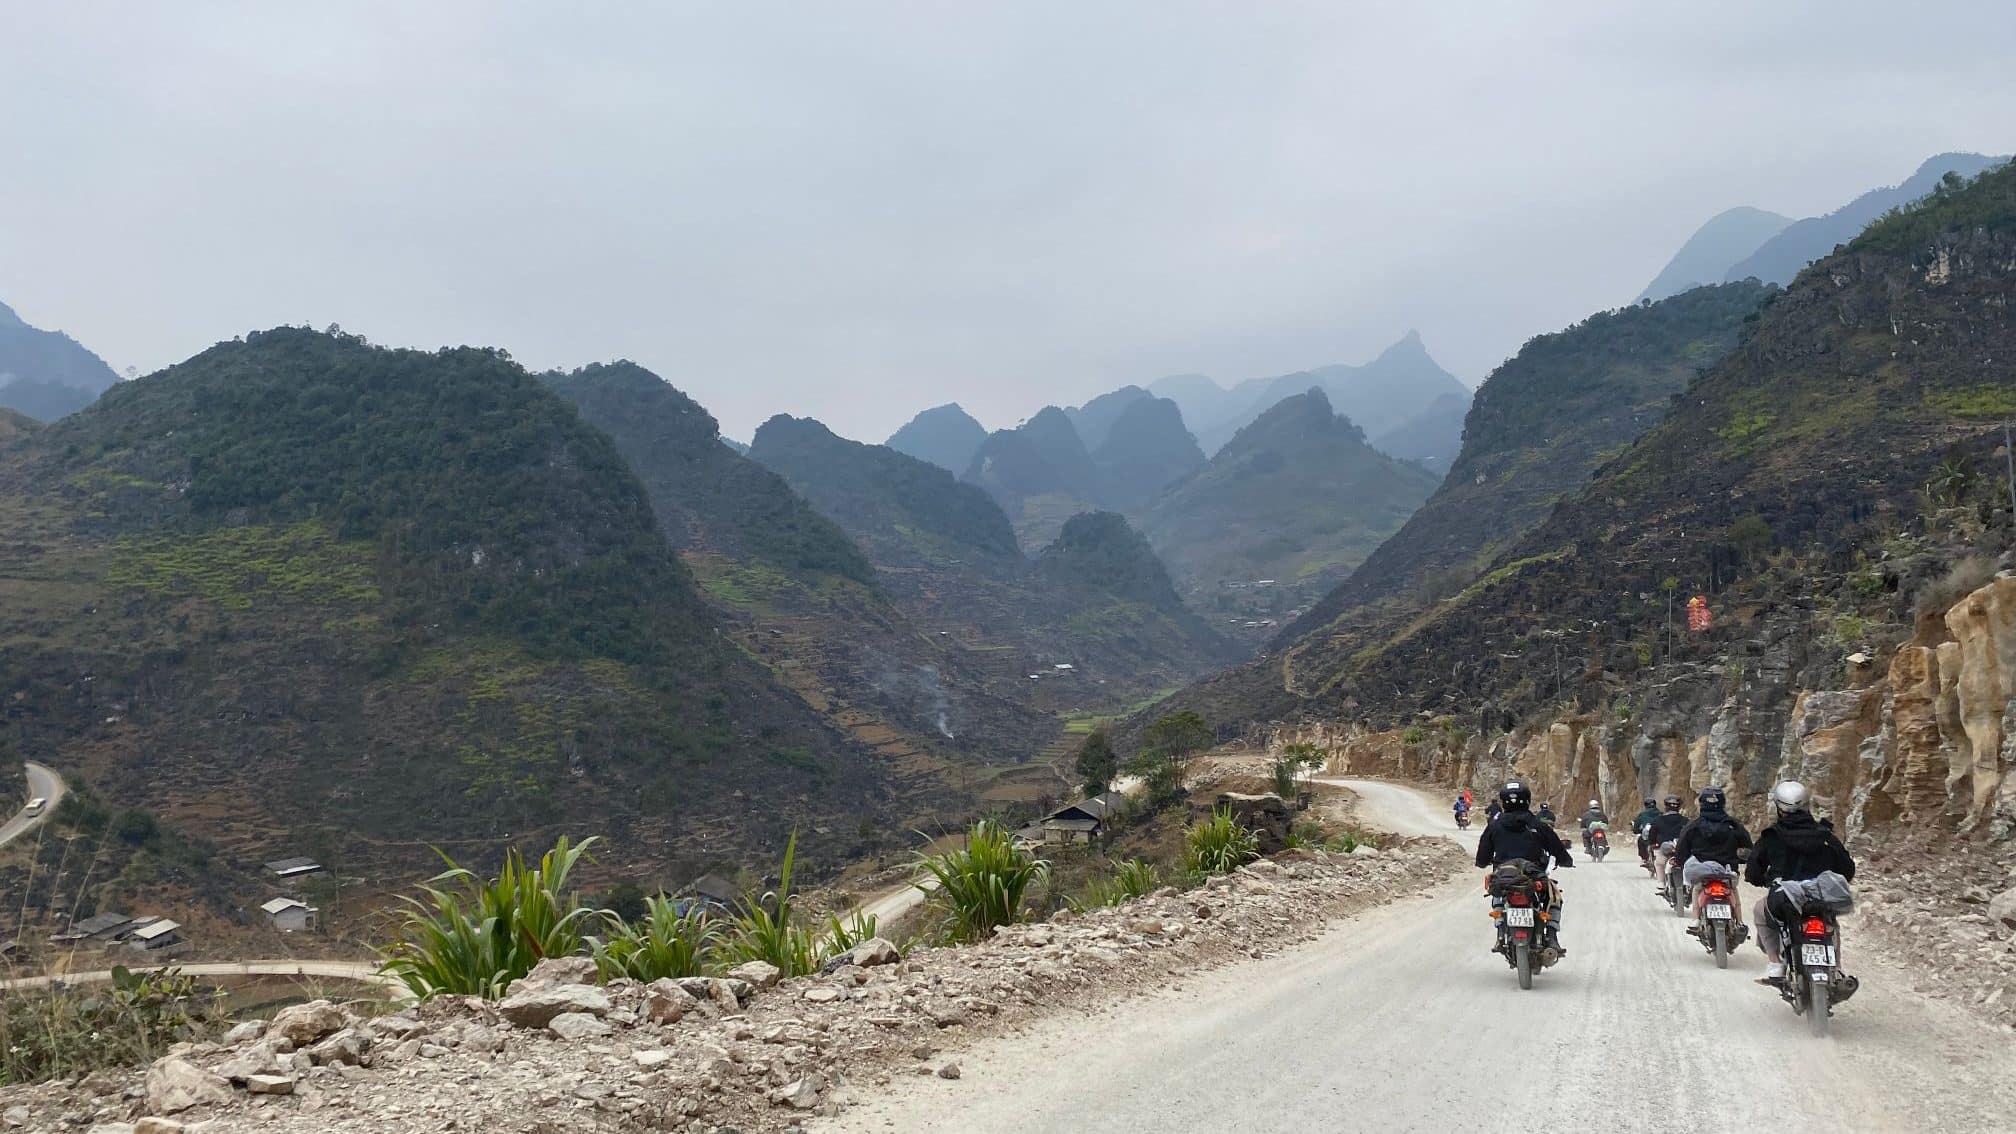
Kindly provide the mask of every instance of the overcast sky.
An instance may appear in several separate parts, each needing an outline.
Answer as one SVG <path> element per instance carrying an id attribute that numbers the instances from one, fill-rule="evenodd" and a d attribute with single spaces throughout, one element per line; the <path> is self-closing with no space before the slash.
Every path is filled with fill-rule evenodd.
<path id="1" fill-rule="evenodd" d="M 1702 219 L 1737 203 L 1807 216 L 1904 177 L 1933 152 L 2016 148 L 2016 5 L 1870 2 L 1309 4 L 1037 3 L 563 4 L 34 4 L 0 0 L 0 297 L 32 323 L 67 330 L 119 367 L 151 371 L 249 329 L 307 320 L 396 345 L 496 344 L 537 368 L 630 356 L 701 400 L 739 438 L 775 411 L 820 417 L 845 434 L 877 441 L 919 408 L 957 399 L 991 427 L 1128 382 L 1194 370 L 1227 380 L 1368 358 L 1412 326 L 1445 365 L 1473 384 L 1526 339 L 1631 299 Z"/>

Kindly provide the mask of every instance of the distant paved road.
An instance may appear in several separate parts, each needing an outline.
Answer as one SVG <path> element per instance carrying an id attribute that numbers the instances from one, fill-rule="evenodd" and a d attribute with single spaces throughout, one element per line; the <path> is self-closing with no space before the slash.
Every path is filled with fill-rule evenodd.
<path id="1" fill-rule="evenodd" d="M 40 814 L 29 816 L 25 806 L 4 824 L 0 824 L 0 848 L 37 827 L 53 813 L 66 791 L 62 778 L 50 768 L 33 762 L 24 764 L 29 788 L 28 799 L 43 797 L 47 801 Z"/>
<path id="2" fill-rule="evenodd" d="M 134 966 L 132 971 L 143 972 L 172 968 L 186 975 L 210 977 L 254 976 L 300 976 L 351 980 L 403 992 L 405 986 L 395 978 L 380 973 L 375 963 L 326 960 L 278 960 Z M 111 971 L 104 970 L 18 978 L 0 981 L 0 990 L 47 987 L 53 984 L 73 986 L 108 982 L 112 977 Z"/>

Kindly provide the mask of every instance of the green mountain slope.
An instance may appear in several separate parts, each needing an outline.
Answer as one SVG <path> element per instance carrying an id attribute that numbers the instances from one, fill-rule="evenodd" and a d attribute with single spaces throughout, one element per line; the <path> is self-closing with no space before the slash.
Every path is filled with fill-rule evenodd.
<path id="1" fill-rule="evenodd" d="M 793 824 L 868 812 L 881 791 L 875 769 L 727 642 L 656 523 L 646 493 L 609 440 L 500 352 L 466 348 L 428 352 L 373 348 L 358 338 L 283 328 L 220 345 L 161 373 L 115 387 L 88 410 L 17 440 L 0 453 L 0 499 L 11 533 L 0 559 L 0 672 L 15 698 L 4 728 L 18 750 L 82 774 L 105 795 L 205 829 L 238 858 L 318 840 L 341 849 L 355 866 L 421 863 L 425 840 L 478 847 L 591 825 L 613 836 L 612 856 L 634 854 L 649 839 L 656 860 L 772 844 Z"/>
<path id="2" fill-rule="evenodd" d="M 655 375 L 627 362 L 546 376 L 551 386 L 574 403 L 585 420 L 608 433 L 649 492 L 656 515 L 700 583 L 701 593 L 740 643 L 836 730 L 850 734 L 924 798 L 949 780 L 947 762 L 968 757 L 1006 762 L 1026 758 L 1047 742 L 1056 722 L 1012 699 L 988 692 L 985 675 L 971 672 L 957 650 L 918 630 L 886 596 L 873 567 L 848 535 L 805 501 L 775 471 L 720 444 L 712 415 Z"/>
<path id="3" fill-rule="evenodd" d="M 41 421 L 51 421 L 81 409 L 117 382 L 118 378 L 103 360 L 65 334 L 33 328 L 4 303 L 0 303 L 0 405 Z"/>
<path id="4" fill-rule="evenodd" d="M 1997 493 L 1967 489 L 1997 457 L 2001 419 L 2016 413 L 2016 386 L 1999 360 L 2016 356 L 2016 169 L 2004 168 L 1877 222 L 1840 252 L 1815 263 L 1768 303 L 1736 348 L 1685 390 L 1663 421 L 1493 559 L 1476 581 L 1425 609 L 1367 622 L 1342 619 L 1298 638 L 1269 663 L 1196 695 L 1224 712 L 1256 717 L 1341 711 L 1392 723 L 1425 711 L 1518 716 L 1564 700 L 1579 705 L 1621 694 L 1652 659 L 1689 648 L 1669 623 L 1669 595 L 1703 594 L 1720 616 L 1717 642 L 1744 655 L 1744 625 L 1762 612 L 1809 605 L 1859 579 L 1881 590 L 1884 576 L 1865 567 L 1944 500 L 1980 500 L 1977 523 L 2009 523 Z M 1828 633 L 1851 643 L 1858 631 L 1836 624 Z"/>
<path id="5" fill-rule="evenodd" d="M 1186 594 L 1207 594 L 1227 585 L 1264 579 L 1327 588 L 1369 555 L 1434 490 L 1437 476 L 1373 450 L 1355 424 L 1336 414 L 1321 390 L 1313 389 L 1279 403 L 1242 431 L 1199 471 L 1165 491 L 1151 506 L 1143 523 L 1148 536 Z"/>

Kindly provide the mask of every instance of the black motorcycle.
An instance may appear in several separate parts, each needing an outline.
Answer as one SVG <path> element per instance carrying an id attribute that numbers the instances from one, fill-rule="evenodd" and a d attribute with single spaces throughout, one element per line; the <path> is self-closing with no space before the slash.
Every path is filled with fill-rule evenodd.
<path id="1" fill-rule="evenodd" d="M 1470 813 L 1468 809 L 1455 811 L 1455 820 L 1456 824 L 1459 829 L 1468 829 L 1470 825 Z"/>
<path id="2" fill-rule="evenodd" d="M 1747 927 L 1735 920 L 1735 876 L 1733 872 L 1710 873 L 1701 883 L 1703 902 L 1701 911 L 1690 931 L 1711 955 L 1718 968 L 1727 969 L 1730 951 L 1747 939 Z"/>
<path id="3" fill-rule="evenodd" d="M 1585 850 L 1593 861 L 1601 862 L 1609 852 L 1607 832 L 1600 828 L 1593 828 L 1586 832 L 1584 838 Z"/>
<path id="4" fill-rule="evenodd" d="M 1684 865 L 1668 845 L 1666 875 L 1663 881 L 1663 896 L 1677 916 L 1688 917 L 1691 911 L 1691 896 L 1684 881 Z"/>
<path id="5" fill-rule="evenodd" d="M 1500 953 L 1515 971 L 1520 989 L 1531 989 L 1535 973 L 1558 962 L 1561 956 L 1556 929 L 1550 920 L 1550 888 L 1553 884 L 1536 865 L 1521 860 L 1499 865 L 1490 877 L 1489 890 L 1492 900 L 1492 914 L 1498 937 L 1493 951 Z"/>
<path id="6" fill-rule="evenodd" d="M 1780 906 L 1780 899 L 1775 896 L 1768 906 L 1778 930 L 1786 971 L 1779 985 L 1781 995 L 1798 1015 L 1805 1015 L 1811 1035 L 1825 1038 L 1834 1007 L 1850 998 L 1859 988 L 1859 980 L 1840 971 L 1840 929 L 1834 913 L 1823 911 L 1804 913 Z"/>

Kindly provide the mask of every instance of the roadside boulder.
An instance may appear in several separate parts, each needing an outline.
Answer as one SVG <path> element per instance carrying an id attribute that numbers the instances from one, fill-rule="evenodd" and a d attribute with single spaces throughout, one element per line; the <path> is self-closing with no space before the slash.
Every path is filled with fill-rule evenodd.
<path id="1" fill-rule="evenodd" d="M 901 953 L 891 941 L 878 936 L 870 938 L 855 947 L 848 955 L 849 963 L 864 968 L 898 963 L 902 958 Z"/>
<path id="2" fill-rule="evenodd" d="M 522 1028 L 544 1028 L 555 1017 L 563 1013 L 578 1013 L 599 1017 L 608 1014 L 613 1008 L 613 1003 L 602 989 L 591 985 L 574 983 L 557 984 L 522 981 L 512 985 L 513 991 L 497 1005 L 498 1012 L 513 1025 Z"/>
<path id="3" fill-rule="evenodd" d="M 368 1045 L 364 1038 L 355 1028 L 345 1028 L 329 1036 L 307 1049 L 306 1054 L 315 1066 L 359 1065 Z"/>
<path id="4" fill-rule="evenodd" d="M 593 959 L 585 956 L 547 957 L 539 961 L 519 983 L 554 984 L 596 984 L 599 979 L 599 972 Z"/>
<path id="5" fill-rule="evenodd" d="M 757 989 L 768 989 L 774 987 L 781 978 L 781 970 L 776 966 L 762 960 L 752 960 L 728 970 L 726 977 L 743 981 Z"/>
<path id="6" fill-rule="evenodd" d="M 266 1031 L 266 1038 L 284 1039 L 294 1047 L 305 1047 L 348 1026 L 351 1020 L 342 1009 L 326 1000 L 318 1000 L 285 1008 L 274 1016 Z"/>
<path id="7" fill-rule="evenodd" d="M 271 1040 L 262 1040 L 243 1049 L 227 1061 L 213 1068 L 214 1073 L 228 1081 L 241 1082 L 254 1075 L 275 1073 L 279 1068 L 278 1053 Z"/>
<path id="8" fill-rule="evenodd" d="M 296 1080 L 291 1076 L 274 1074 L 270 1075 L 262 1074 L 248 1077 L 245 1082 L 246 1088 L 251 1094 L 274 1095 L 285 1095 L 294 1093 Z"/>
<path id="9" fill-rule="evenodd" d="M 609 1035 L 615 1030 L 607 1023 L 595 1015 L 578 1012 L 563 1012 L 553 1017 L 546 1026 L 554 1035 L 567 1040 L 578 1040 Z"/>
<path id="10" fill-rule="evenodd" d="M 1991 921 L 2006 928 L 2016 928 L 2016 888 L 2010 888 L 1990 898 L 1987 903 L 1987 915 Z"/>
<path id="11" fill-rule="evenodd" d="M 202 1105 L 218 1105 L 230 1103 L 233 1095 L 228 1082 L 219 1076 L 204 1070 L 178 1056 L 169 1056 L 156 1061 L 146 1073 L 144 1087 L 147 1109 L 153 1113 L 163 1115 L 175 1114 Z"/>
<path id="12" fill-rule="evenodd" d="M 768 1098 L 774 1104 L 798 1110 L 807 1110 L 818 1106 L 826 1086 L 824 1077 L 816 1072 L 808 1072 L 801 1077 L 769 1093 Z"/>
<path id="13" fill-rule="evenodd" d="M 646 988 L 644 1008 L 646 1018 L 656 1024 L 669 1024 L 678 1022 L 689 1012 L 698 1010 L 701 1004 L 699 1000 L 673 980 L 662 978 L 652 982 Z"/>

